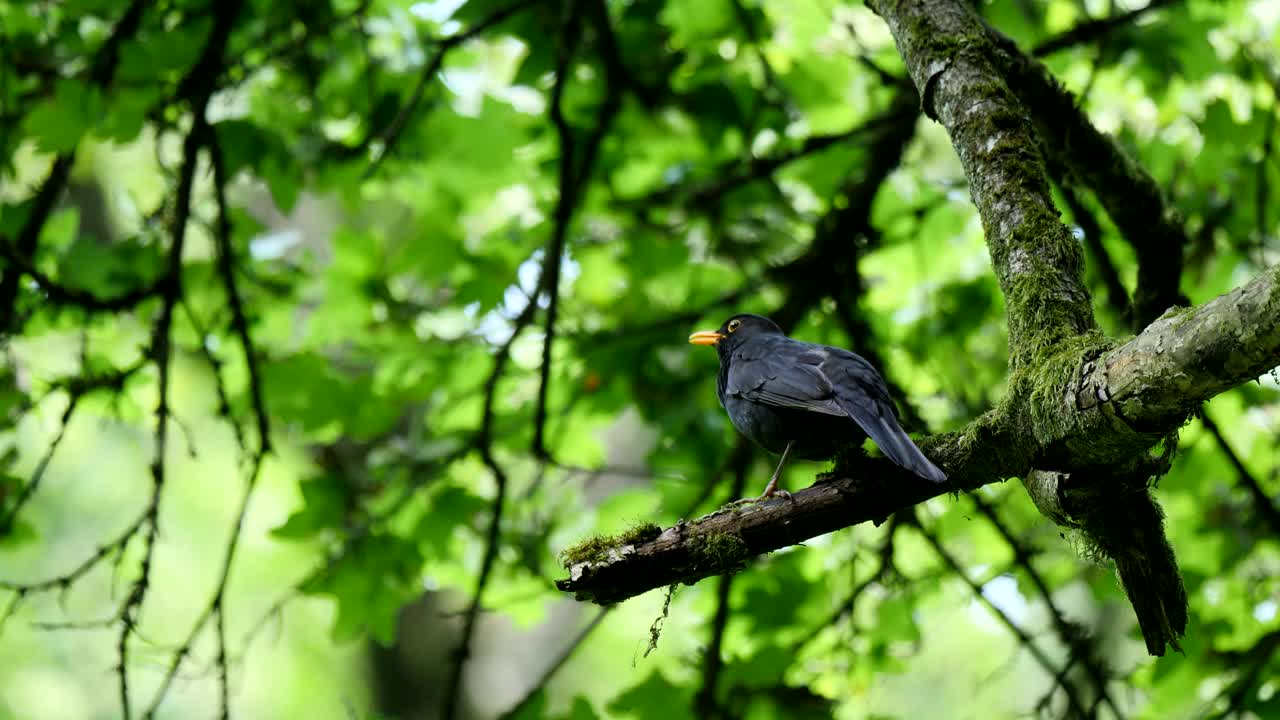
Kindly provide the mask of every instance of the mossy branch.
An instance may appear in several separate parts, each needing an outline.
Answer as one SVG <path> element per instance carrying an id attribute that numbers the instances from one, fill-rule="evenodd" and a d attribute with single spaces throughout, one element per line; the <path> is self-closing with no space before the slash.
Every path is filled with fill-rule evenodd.
<path id="1" fill-rule="evenodd" d="M 1077 99 L 1058 82 L 1041 62 L 1021 51 L 1011 39 L 988 26 L 987 30 L 997 50 L 992 56 L 1008 84 L 1029 110 L 1044 149 L 1059 166 L 1067 169 L 1066 180 L 1090 189 L 1118 229 L 1136 251 L 1138 270 L 1132 306 L 1134 330 L 1140 330 L 1174 305 L 1185 302 L 1179 288 L 1185 246 L 1189 244 L 1186 226 L 1176 209 L 1166 201 L 1159 183 L 1112 138 L 1097 129 L 1078 105 Z"/>
<path id="2" fill-rule="evenodd" d="M 873 0 L 870 7 L 884 18 L 918 90 L 925 114 L 944 126 L 957 153 L 982 223 L 992 263 L 1007 305 L 1012 370 L 1033 366 L 1059 343 L 1096 328 L 1089 297 L 1082 280 L 1083 258 L 1081 249 L 1059 217 L 1051 195 L 1034 129 L 1027 109 L 1007 85 L 991 59 L 997 52 L 981 21 L 968 4 L 954 1 L 896 2 Z"/>
<path id="3" fill-rule="evenodd" d="M 742 569 L 750 558 L 864 521 L 882 521 L 895 511 L 941 494 L 946 488 L 919 479 L 884 460 L 864 460 L 861 477 L 830 477 L 785 499 L 780 497 L 753 505 L 729 507 L 691 522 L 683 522 L 661 531 L 649 524 L 613 537 L 590 538 L 560 553 L 570 577 L 556 581 L 558 589 L 601 605 L 614 604 L 656 588 L 678 583 L 691 584 L 707 577 L 732 573 Z"/>

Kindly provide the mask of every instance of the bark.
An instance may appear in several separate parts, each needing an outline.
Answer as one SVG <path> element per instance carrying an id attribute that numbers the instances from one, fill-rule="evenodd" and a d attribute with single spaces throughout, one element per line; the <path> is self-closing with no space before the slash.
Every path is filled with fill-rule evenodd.
<path id="1" fill-rule="evenodd" d="M 1134 248 L 1138 264 L 1137 281 L 1133 299 L 1133 330 L 1144 328 L 1173 305 L 1187 302 L 1178 288 L 1188 236 L 1181 215 L 1168 204 L 1157 181 L 1112 138 L 1098 130 L 1078 106 L 1075 97 L 1055 80 L 1043 64 L 1021 51 L 1011 39 L 987 27 L 995 46 L 994 60 L 1010 86 L 1028 108 L 1048 154 L 1068 170 L 1071 181 L 1092 190 L 1114 224 Z"/>
<path id="2" fill-rule="evenodd" d="M 983 26 L 967 5 L 957 2 L 871 3 L 887 22 L 921 97 L 924 112 L 947 129 L 969 182 L 971 195 L 982 221 L 992 262 L 1008 307 L 1012 371 L 1034 365 L 1037 355 L 1064 340 L 1095 328 L 1089 296 L 1082 282 L 1083 257 L 1078 244 L 1060 220 L 1052 199 L 1029 114 L 1003 80 L 991 59 L 994 53 Z"/>

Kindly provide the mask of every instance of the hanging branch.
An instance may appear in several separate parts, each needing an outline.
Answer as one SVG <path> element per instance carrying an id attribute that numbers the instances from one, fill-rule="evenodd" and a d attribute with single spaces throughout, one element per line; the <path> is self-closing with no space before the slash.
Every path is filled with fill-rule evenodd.
<path id="1" fill-rule="evenodd" d="M 139 572 L 119 613 L 120 630 L 117 641 L 119 691 L 122 713 L 127 720 L 131 717 L 128 664 L 131 638 L 135 633 L 150 584 L 151 567 L 159 528 L 159 507 L 166 479 L 168 427 L 171 413 L 169 403 L 172 344 L 171 329 L 174 311 L 183 294 L 182 271 L 182 255 L 191 208 L 191 198 L 199 152 L 211 130 L 205 113 L 222 69 L 222 57 L 243 0 L 229 0 L 218 5 L 214 15 L 214 22 L 202 53 L 188 74 L 179 85 L 179 96 L 189 102 L 193 125 L 184 139 L 182 153 L 183 160 L 175 196 L 175 207 L 171 229 L 172 242 L 168 253 L 161 308 L 153 327 L 150 357 L 158 369 L 158 398 L 155 414 L 154 454 L 151 466 L 153 488 L 139 528 L 143 533 L 143 552 Z M 149 718 L 156 711 L 154 705 L 145 714 Z"/>
<path id="2" fill-rule="evenodd" d="M 1262 487 L 1260 482 L 1249 470 L 1232 447 L 1224 434 L 1208 412 L 1201 411 L 1200 419 L 1201 423 L 1214 439 L 1236 473 L 1238 484 L 1245 489 L 1251 498 L 1253 509 L 1274 535 L 1280 535 L 1280 512 L 1272 499 Z"/>
<path id="3" fill-rule="evenodd" d="M 189 657 L 199 636 L 209 622 L 213 620 L 216 649 L 214 665 L 218 680 L 220 717 L 229 718 L 229 671 L 225 622 L 226 589 L 235 559 L 246 515 L 266 457 L 271 448 L 270 426 L 261 388 L 260 372 L 234 272 L 234 254 L 231 237 L 232 232 L 225 190 L 228 181 L 220 147 L 214 132 L 207 128 L 205 139 L 214 178 L 214 193 L 217 209 L 215 240 L 218 247 L 218 264 L 232 317 L 231 323 L 245 353 L 249 387 L 258 429 L 258 446 L 250 458 L 245 489 L 239 503 L 214 590 L 205 608 L 197 618 L 187 636 L 173 653 L 163 678 L 144 717 L 152 717 L 158 710 L 184 661 Z M 234 418 L 228 417 L 228 422 L 238 427 Z"/>
<path id="4" fill-rule="evenodd" d="M 441 717 L 450 720 L 456 717 L 463 674 L 481 607 L 483 594 L 499 552 L 501 526 L 508 484 L 507 474 L 493 454 L 493 425 L 496 415 L 495 403 L 497 386 L 510 359 L 510 350 L 517 338 L 533 321 L 538 308 L 538 300 L 558 278 L 553 278 L 552 271 L 558 272 L 558 260 L 552 269 L 550 257 L 544 257 L 543 268 L 536 287 L 527 299 L 527 303 L 514 322 L 511 337 L 497 350 L 494 367 L 485 385 L 482 418 L 476 446 L 483 462 L 493 476 L 496 487 L 481 565 L 471 600 L 463 614 L 463 628 L 460 641 L 453 654 L 449 676 L 442 698 Z M 576 23 L 576 16 L 571 7 L 566 10 L 566 24 L 561 36 L 561 48 L 556 69 L 549 111 L 553 117 L 559 114 L 565 86 L 569 79 L 570 43 Z M 568 227 L 563 227 L 558 231 L 554 231 L 551 243 L 562 242 Z M 566 224 L 571 216 L 571 211 L 567 211 L 559 218 Z"/>
<path id="5" fill-rule="evenodd" d="M 562 101 L 563 85 L 558 83 L 553 91 L 548 113 L 556 132 L 560 150 L 559 173 L 559 192 L 553 218 L 552 235 L 543 258 L 544 269 L 543 274 L 550 278 L 544 284 L 548 300 L 545 315 L 539 385 L 535 404 L 534 431 L 531 450 L 534 457 L 545 460 L 551 458 L 545 440 L 547 416 L 547 399 L 551 380 L 552 352 L 556 336 L 560 291 L 561 266 L 570 223 L 583 198 L 600 147 L 621 107 L 625 78 L 619 75 L 620 65 L 605 59 L 606 95 L 587 137 L 580 143 L 576 140 L 574 131 L 563 114 Z M 602 37 L 611 37 L 607 12 L 597 5 L 596 20 L 606 28 L 596 32 Z M 573 20 L 571 29 L 564 33 L 562 43 L 567 44 L 571 33 L 576 31 L 577 20 Z M 563 65 L 557 69 L 557 81 L 561 72 L 569 73 L 567 49 Z"/>
<path id="6" fill-rule="evenodd" d="M 1032 562 L 1032 552 L 1023 541 L 1016 537 L 1000 518 L 995 508 L 977 493 L 969 495 L 979 511 L 997 531 L 1013 551 L 1015 561 L 1030 580 L 1044 602 L 1059 637 L 1071 652 L 1071 662 L 1081 664 L 1094 685 L 1098 700 L 1106 704 L 1118 720 L 1123 720 L 1124 716 L 1121 710 L 1111 697 L 1107 689 L 1108 673 L 1103 663 L 1097 656 L 1097 646 L 1079 625 L 1068 620 L 1063 612 L 1055 603 L 1047 583 Z M 1069 665 L 1063 668 L 1064 673 L 1069 669 Z"/>
<path id="7" fill-rule="evenodd" d="M 700 686 L 694 698 L 694 708 L 699 717 L 710 718 L 719 715 L 719 702 L 717 696 L 720 675 L 723 669 L 722 645 L 730 613 L 730 598 L 734 574 L 720 576 L 717 589 L 715 610 L 712 617 L 710 636 L 703 652 L 702 675 Z M 727 500 L 731 501 L 743 495 L 746 485 L 747 474 L 750 464 L 744 456 L 734 469 L 734 479 L 730 487 Z"/>

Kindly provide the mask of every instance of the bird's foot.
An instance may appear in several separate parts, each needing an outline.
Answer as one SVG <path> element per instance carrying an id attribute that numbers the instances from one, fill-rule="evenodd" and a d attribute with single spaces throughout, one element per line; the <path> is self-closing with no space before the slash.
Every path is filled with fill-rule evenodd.
<path id="1" fill-rule="evenodd" d="M 727 504 L 731 507 L 743 505 L 760 503 L 775 497 L 780 497 L 790 501 L 794 501 L 793 495 L 789 491 L 772 487 L 768 487 L 760 496 L 740 499 Z"/>

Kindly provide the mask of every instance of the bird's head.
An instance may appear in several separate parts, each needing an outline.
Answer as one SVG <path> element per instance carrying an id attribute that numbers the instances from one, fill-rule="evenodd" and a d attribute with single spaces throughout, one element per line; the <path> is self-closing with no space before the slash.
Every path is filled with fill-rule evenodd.
<path id="1" fill-rule="evenodd" d="M 717 349 L 718 355 L 723 358 L 748 339 L 756 336 L 772 334 L 783 334 L 781 328 L 769 318 L 753 314 L 737 314 L 727 320 L 716 331 L 706 330 L 693 333 L 689 338 L 690 344 L 713 346 Z"/>

